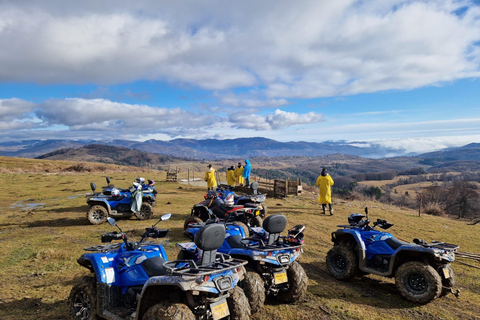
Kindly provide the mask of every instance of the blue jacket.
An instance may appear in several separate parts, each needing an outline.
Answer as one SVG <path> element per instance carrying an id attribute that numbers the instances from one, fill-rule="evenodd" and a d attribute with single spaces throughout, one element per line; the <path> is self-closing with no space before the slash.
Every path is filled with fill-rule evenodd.
<path id="1" fill-rule="evenodd" d="M 244 178 L 248 178 L 250 176 L 251 172 L 251 165 L 249 160 L 247 159 L 246 158 L 245 163 L 246 163 L 244 167 L 244 169 L 242 175 Z"/>

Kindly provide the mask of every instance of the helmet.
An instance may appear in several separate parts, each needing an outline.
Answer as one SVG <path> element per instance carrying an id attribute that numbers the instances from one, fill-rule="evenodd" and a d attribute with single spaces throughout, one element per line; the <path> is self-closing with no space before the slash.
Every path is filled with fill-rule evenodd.
<path id="1" fill-rule="evenodd" d="M 351 226 L 354 226 L 358 224 L 365 216 L 361 214 L 357 213 L 353 213 L 348 217 L 348 221 Z"/>
<path id="2" fill-rule="evenodd" d="M 138 180 L 140 184 L 144 184 L 145 183 L 145 179 L 143 177 L 139 177 Z"/>
<path id="3" fill-rule="evenodd" d="M 148 182 L 148 183 L 150 186 L 154 186 L 155 185 L 155 181 L 149 179 Z"/>
<path id="4" fill-rule="evenodd" d="M 111 191 L 111 196 L 116 197 L 120 196 L 120 193 L 118 189 L 117 188 L 113 188 Z"/>
<path id="5" fill-rule="evenodd" d="M 233 193 L 229 193 L 225 198 L 224 202 L 225 206 L 229 207 L 233 207 L 234 205 L 234 195 Z"/>

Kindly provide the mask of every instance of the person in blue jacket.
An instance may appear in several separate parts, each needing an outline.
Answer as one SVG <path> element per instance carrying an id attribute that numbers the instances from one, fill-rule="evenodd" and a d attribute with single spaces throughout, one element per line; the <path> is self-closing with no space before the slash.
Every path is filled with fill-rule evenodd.
<path id="1" fill-rule="evenodd" d="M 250 182 L 251 166 L 250 161 L 247 159 L 245 159 L 245 164 L 244 169 L 242 175 L 245 180 L 246 187 L 248 187 L 250 186 Z"/>

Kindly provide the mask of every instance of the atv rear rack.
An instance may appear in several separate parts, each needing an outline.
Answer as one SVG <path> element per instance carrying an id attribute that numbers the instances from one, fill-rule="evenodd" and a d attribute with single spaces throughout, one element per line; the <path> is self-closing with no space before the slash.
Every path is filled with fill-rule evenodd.
<path id="1" fill-rule="evenodd" d="M 181 260 L 169 261 L 164 263 L 164 267 L 166 268 L 169 275 L 177 275 L 198 276 L 207 275 L 215 273 L 220 271 L 224 271 L 235 268 L 239 268 L 247 264 L 247 261 L 242 260 L 238 259 L 232 258 L 228 255 L 220 253 L 217 253 L 216 261 L 211 264 L 205 266 L 199 265 L 192 260 Z"/>

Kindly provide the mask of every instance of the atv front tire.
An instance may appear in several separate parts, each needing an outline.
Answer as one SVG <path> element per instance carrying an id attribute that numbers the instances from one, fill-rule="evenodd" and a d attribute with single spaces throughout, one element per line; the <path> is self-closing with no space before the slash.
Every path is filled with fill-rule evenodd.
<path id="1" fill-rule="evenodd" d="M 96 320 L 100 319 L 97 314 L 96 310 L 96 278 L 87 276 L 81 279 L 78 283 L 74 285 L 71 291 L 69 298 L 70 314 L 72 319 L 79 320 Z"/>
<path id="2" fill-rule="evenodd" d="M 184 231 L 186 232 L 190 224 L 204 223 L 203 222 L 200 217 L 195 216 L 191 216 L 187 218 L 184 223 Z"/>
<path id="3" fill-rule="evenodd" d="M 298 301 L 302 299 L 306 293 L 308 284 L 308 278 L 302 266 L 295 260 L 289 267 L 287 271 L 288 282 L 289 288 L 285 291 L 281 291 L 278 295 L 278 299 L 287 302 L 294 302 Z"/>
<path id="4" fill-rule="evenodd" d="M 251 311 L 252 314 L 257 312 L 263 308 L 266 296 L 265 295 L 265 286 L 264 282 L 259 274 L 255 272 L 251 271 L 247 271 L 245 275 L 244 279 L 241 283 L 241 285 L 250 305 Z"/>
<path id="5" fill-rule="evenodd" d="M 262 227 L 263 223 L 263 222 L 262 218 L 258 215 L 259 216 L 256 216 L 252 219 L 251 224 L 252 227 Z"/>
<path id="6" fill-rule="evenodd" d="M 249 234 L 249 229 L 245 223 L 238 221 L 234 221 L 233 224 L 234 225 L 242 228 L 245 234 L 245 237 L 248 237 L 250 233 Z"/>
<path id="7" fill-rule="evenodd" d="M 98 225 L 104 223 L 107 219 L 108 216 L 108 212 L 106 208 L 101 205 L 92 205 L 86 215 L 87 219 L 90 223 L 94 225 Z"/>
<path id="8" fill-rule="evenodd" d="M 241 320 L 251 320 L 251 311 L 250 307 L 249 302 L 244 292 L 240 287 L 237 286 L 230 290 L 230 295 L 227 299 L 227 303 L 229 308 L 230 314 L 230 319 Z"/>
<path id="9" fill-rule="evenodd" d="M 326 258 L 327 269 L 336 279 L 341 280 L 347 280 L 353 278 L 356 274 L 358 270 L 358 263 L 355 255 L 353 251 L 349 249 L 345 246 L 340 245 L 336 245 L 328 251 Z"/>
<path id="10" fill-rule="evenodd" d="M 145 314 L 142 319 L 145 320 L 194 320 L 196 319 L 193 313 L 188 306 L 182 303 L 174 303 L 167 301 L 163 301 L 149 308 Z"/>
<path id="11" fill-rule="evenodd" d="M 135 213 L 135 216 L 140 220 L 147 220 L 151 218 L 153 214 L 153 210 L 152 206 L 148 203 L 142 203 L 141 207 L 139 212 Z"/>
<path id="12" fill-rule="evenodd" d="M 396 285 L 400 291 L 400 292 L 406 299 L 416 303 L 425 304 L 439 297 L 442 292 L 442 281 L 440 276 L 435 269 L 431 266 L 422 262 L 413 261 L 411 262 L 407 262 L 401 265 L 396 271 L 395 278 Z"/>

